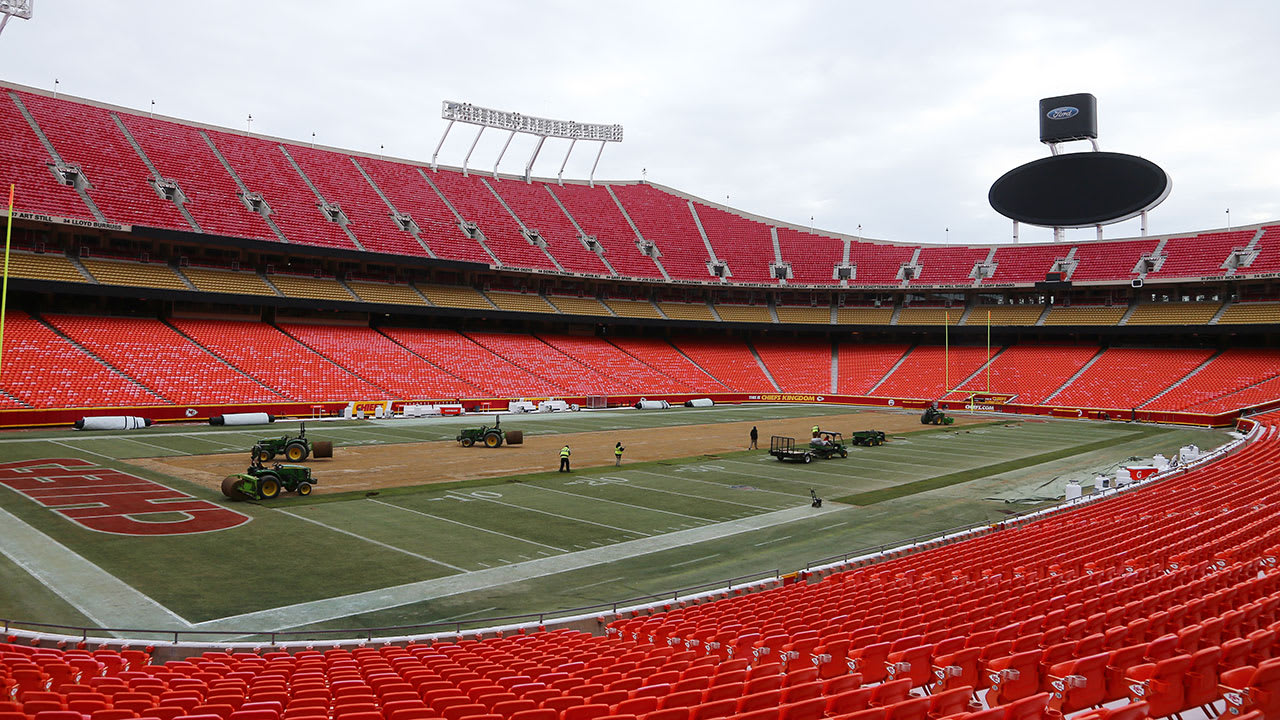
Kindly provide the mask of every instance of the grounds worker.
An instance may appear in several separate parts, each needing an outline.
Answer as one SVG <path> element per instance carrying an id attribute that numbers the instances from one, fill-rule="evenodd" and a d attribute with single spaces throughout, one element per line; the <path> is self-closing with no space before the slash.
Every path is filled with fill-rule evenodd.
<path id="1" fill-rule="evenodd" d="M 750 432 L 750 444 L 749 449 L 758 449 L 758 430 L 756 426 L 753 426 Z"/>
<path id="2" fill-rule="evenodd" d="M 566 444 L 560 451 L 560 465 L 559 472 L 570 472 L 570 458 L 571 452 L 569 446 Z"/>
<path id="3" fill-rule="evenodd" d="M 813 427 L 812 425 L 812 435 L 813 437 L 817 437 L 819 435 L 820 429 L 818 425 L 814 425 Z"/>
<path id="4" fill-rule="evenodd" d="M 625 448 L 622 446 L 620 441 L 616 443 L 614 450 L 615 458 L 615 466 L 620 466 L 623 454 Z"/>

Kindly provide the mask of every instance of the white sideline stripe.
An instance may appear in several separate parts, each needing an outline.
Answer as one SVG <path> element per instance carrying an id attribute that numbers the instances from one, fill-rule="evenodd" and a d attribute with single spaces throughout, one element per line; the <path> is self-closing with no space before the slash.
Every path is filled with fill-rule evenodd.
<path id="1" fill-rule="evenodd" d="M 176 629 L 188 629 L 192 626 L 188 621 L 85 558 L 7 511 L 0 509 L 0 537 L 4 538 L 0 553 L 25 571 L 100 627 L 137 628 L 157 628 L 157 617 L 162 616 L 171 618 Z"/>
<path id="2" fill-rule="evenodd" d="M 719 552 L 714 554 L 697 558 L 679 563 L 672 564 L 670 567 L 680 567 L 692 564 L 716 557 L 720 556 Z"/>
<path id="3" fill-rule="evenodd" d="M 758 547 L 778 542 L 789 539 L 793 536 L 787 535 L 789 536 L 784 536 L 770 540 L 764 541 L 756 544 L 753 546 Z"/>
<path id="4" fill-rule="evenodd" d="M 636 505 L 619 501 L 593 496 L 563 491 L 536 485 L 527 485 L 529 487 L 548 492 L 579 498 L 583 498 L 594 501 L 618 505 L 634 509 L 661 513 L 698 521 L 705 521 L 709 518 L 693 516 L 681 513 Z"/>
<path id="5" fill-rule="evenodd" d="M 851 508 L 839 503 L 826 503 L 823 508 L 797 507 L 645 538 L 457 575 L 438 578 L 253 612 L 197 623 L 194 627 L 201 629 L 225 628 L 230 631 L 273 631 L 344 618 L 356 614 L 389 609 L 419 602 L 497 587 L 518 582 L 620 561 L 807 519 Z"/>
<path id="6" fill-rule="evenodd" d="M 436 620 L 435 622 L 446 622 L 458 620 L 470 616 L 498 609 L 494 606 L 457 615 Z"/>
<path id="7" fill-rule="evenodd" d="M 741 506 L 766 511 L 771 511 L 778 508 L 762 506 L 687 493 L 683 493 L 671 490 L 635 484 L 629 484 L 628 486 L 642 490 L 667 494 L 707 501 Z M 668 480 L 674 480 L 674 478 L 659 474 L 645 471 L 633 471 L 643 474 Z M 727 486 L 720 486 L 727 489 Z M 682 480 L 687 478 L 678 478 Z"/>
<path id="8" fill-rule="evenodd" d="M 492 498 L 475 498 L 467 495 L 467 499 L 475 500 L 477 499 L 509 507 L 552 516 L 578 523 L 582 523 L 619 531 L 624 533 L 649 537 L 650 533 L 618 527 L 548 511 L 517 504 L 503 502 Z M 445 493 L 452 497 L 461 497 L 449 493 Z"/>
<path id="9" fill-rule="evenodd" d="M 497 535 L 522 542 L 562 552 L 567 552 L 565 549 L 485 528 L 420 511 L 371 498 L 365 498 L 370 502 L 376 503 L 388 507 L 450 523 L 476 530 Z"/>
<path id="10" fill-rule="evenodd" d="M 238 444 L 227 443 L 219 440 L 215 440 L 191 433 L 186 433 L 177 436 L 197 441 L 211 443 L 227 447 L 238 448 L 242 447 L 242 445 Z"/>
<path id="11" fill-rule="evenodd" d="M 617 582 L 625 579 L 625 577 L 616 577 L 584 585 L 583 585 L 568 589 L 567 592 L 574 592 L 588 588 L 597 586 L 613 582 Z"/>
<path id="12" fill-rule="evenodd" d="M 89 450 L 72 446 L 63 441 L 53 440 L 46 440 L 49 442 L 61 446 L 74 452 L 81 452 L 114 461 L 118 460 L 115 456 L 107 455 Z M 91 438 L 95 440 L 100 438 Z"/>
<path id="13" fill-rule="evenodd" d="M 722 489 L 733 489 L 732 485 L 690 477 L 681 476 L 679 479 L 686 482 L 694 482 L 706 484 L 718 487 Z M 752 492 L 759 492 L 782 495 L 786 497 L 803 499 L 809 497 L 806 495 L 789 493 L 753 487 Z M 669 479 L 668 476 L 641 470 L 630 471 L 667 479 Z M 741 473 L 736 473 L 726 470 L 725 472 L 736 475 L 744 475 Z M 716 498 L 706 498 L 710 500 L 718 501 Z M 719 501 L 721 502 L 732 502 L 730 501 Z"/>
<path id="14" fill-rule="evenodd" d="M 318 525 L 332 531 L 352 537 L 378 546 L 414 557 L 464 573 L 469 572 L 464 569 L 427 556 L 423 555 L 379 541 L 345 530 L 335 527 L 314 519 L 305 517 L 285 510 L 276 509 L 276 511 L 294 518 Z"/>

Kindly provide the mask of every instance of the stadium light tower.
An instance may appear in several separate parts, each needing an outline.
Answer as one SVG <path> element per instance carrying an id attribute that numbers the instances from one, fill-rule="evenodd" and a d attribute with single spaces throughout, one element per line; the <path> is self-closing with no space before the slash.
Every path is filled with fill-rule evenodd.
<path id="1" fill-rule="evenodd" d="M 492 175 L 496 178 L 498 165 L 516 134 L 526 134 L 539 138 L 526 164 L 524 175 L 525 183 L 530 182 L 532 167 L 547 137 L 571 139 L 570 144 L 557 176 L 558 182 L 563 185 L 562 175 L 570 155 L 579 140 L 601 142 L 589 178 L 589 184 L 593 185 L 594 174 L 606 143 L 623 141 L 623 129 L 621 125 L 592 124 L 549 119 L 475 106 L 471 104 L 445 100 L 442 104 L 442 119 L 449 120 L 433 154 L 431 166 L 434 171 L 438 167 L 437 158 L 450 130 L 456 121 L 480 127 L 462 163 L 463 176 L 467 175 L 469 161 L 481 136 L 486 128 L 507 130 L 509 134 L 495 162 Z"/>
<path id="2" fill-rule="evenodd" d="M 0 13 L 3 17 L 0 20 L 0 32 L 1 34 L 11 17 L 17 17 L 23 19 L 31 19 L 33 12 L 34 0 L 0 0 Z"/>

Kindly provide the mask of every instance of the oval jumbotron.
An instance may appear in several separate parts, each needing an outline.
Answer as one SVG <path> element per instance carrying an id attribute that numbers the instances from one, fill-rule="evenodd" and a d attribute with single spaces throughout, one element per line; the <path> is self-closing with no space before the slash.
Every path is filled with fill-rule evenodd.
<path id="1" fill-rule="evenodd" d="M 1014 220 L 1032 225 L 1050 227 L 1083 227 L 1126 220 L 1156 206 L 1168 196 L 1172 182 L 1162 168 L 1150 161 L 1133 155 L 1107 152 L 1082 152 L 1047 157 L 1020 166 L 1004 174 L 991 186 L 988 201 L 996 211 Z"/>

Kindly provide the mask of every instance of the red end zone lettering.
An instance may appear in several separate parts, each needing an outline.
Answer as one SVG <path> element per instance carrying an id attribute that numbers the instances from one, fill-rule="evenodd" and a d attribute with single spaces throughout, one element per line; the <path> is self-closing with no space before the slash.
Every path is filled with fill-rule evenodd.
<path id="1" fill-rule="evenodd" d="M 191 534 L 217 531 L 236 527 L 251 520 L 248 516 L 142 478 L 109 468 L 100 468 L 85 460 L 63 458 L 0 463 L 0 483 L 39 504 L 90 530 L 114 534 L 147 536 Z"/>

